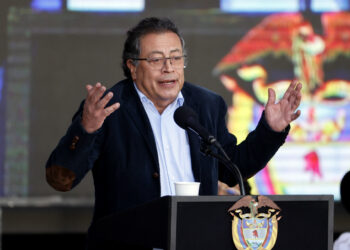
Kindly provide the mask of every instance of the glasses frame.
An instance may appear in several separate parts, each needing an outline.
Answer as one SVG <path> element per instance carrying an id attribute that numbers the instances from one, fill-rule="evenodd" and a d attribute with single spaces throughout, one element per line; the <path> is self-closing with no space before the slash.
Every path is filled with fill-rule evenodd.
<path id="1" fill-rule="evenodd" d="M 186 61 L 187 55 L 183 55 L 179 56 L 175 56 L 165 57 L 147 58 L 130 58 L 131 60 L 136 61 L 147 61 L 151 66 L 152 59 L 156 59 L 163 60 L 163 64 L 161 68 L 158 69 L 162 69 L 166 63 L 167 60 L 170 60 L 170 64 L 171 64 L 173 68 L 174 66 L 172 62 L 172 59 L 179 57 L 183 58 L 184 62 L 183 63 L 183 68 L 186 68 L 187 64 L 187 59 Z"/>

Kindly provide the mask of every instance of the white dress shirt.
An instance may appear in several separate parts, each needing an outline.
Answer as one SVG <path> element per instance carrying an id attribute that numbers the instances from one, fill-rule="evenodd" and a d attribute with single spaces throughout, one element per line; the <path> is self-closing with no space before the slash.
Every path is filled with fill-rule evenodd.
<path id="1" fill-rule="evenodd" d="M 180 91 L 175 101 L 168 105 L 161 115 L 159 113 L 152 101 L 147 98 L 137 87 L 135 83 L 134 84 L 143 106 L 148 116 L 154 135 L 157 149 L 160 173 L 160 178 L 161 196 L 170 195 L 175 195 L 175 191 L 174 182 L 181 181 L 194 182 L 194 178 L 192 170 L 190 151 L 189 142 L 186 131 L 178 126 L 175 122 L 173 116 L 176 109 L 184 104 L 184 99 Z"/>

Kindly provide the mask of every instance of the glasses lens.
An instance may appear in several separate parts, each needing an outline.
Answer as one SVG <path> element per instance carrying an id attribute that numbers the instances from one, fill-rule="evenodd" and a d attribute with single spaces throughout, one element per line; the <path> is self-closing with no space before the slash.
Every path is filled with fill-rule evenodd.
<path id="1" fill-rule="evenodd" d="M 184 57 L 182 56 L 173 56 L 175 57 L 171 57 L 170 59 L 172 66 L 176 68 L 180 68 L 184 66 Z"/>
<path id="2" fill-rule="evenodd" d="M 155 69 L 160 69 L 166 64 L 166 60 L 170 60 L 170 63 L 173 68 L 179 69 L 184 68 L 184 56 L 174 56 L 167 58 L 163 57 L 157 58 L 150 58 L 147 60 L 151 66 Z"/>

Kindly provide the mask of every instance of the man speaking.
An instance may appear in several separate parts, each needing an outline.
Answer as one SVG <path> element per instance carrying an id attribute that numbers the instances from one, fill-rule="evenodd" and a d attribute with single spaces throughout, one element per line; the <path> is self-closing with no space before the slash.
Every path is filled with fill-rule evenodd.
<path id="1" fill-rule="evenodd" d="M 289 123 L 300 115 L 298 108 L 301 98 L 301 83 L 292 82 L 281 100 L 276 103 L 274 90 L 268 89 L 268 101 L 262 116 L 255 130 L 251 132 L 243 142 L 237 145 L 236 137 L 228 132 L 225 122 L 226 106 L 222 98 L 213 92 L 184 81 L 184 69 L 186 65 L 185 43 L 176 26 L 169 19 L 145 18 L 127 32 L 123 53 L 123 68 L 126 79 L 119 82 L 107 91 L 105 87 L 99 83 L 86 86 L 87 96 L 80 108 L 74 116 L 72 123 L 49 158 L 46 167 L 47 182 L 55 189 L 61 191 L 69 191 L 79 183 L 88 171 L 92 170 L 95 188 L 95 207 L 92 225 L 99 219 L 109 214 L 123 210 L 166 195 L 174 195 L 174 182 L 178 181 L 201 182 L 199 195 L 217 195 L 219 180 L 231 186 L 236 184 L 235 177 L 215 160 L 200 153 L 200 141 L 195 133 L 180 128 L 175 122 L 173 116 L 176 109 L 181 106 L 191 107 L 198 116 L 199 123 L 220 142 L 230 158 L 240 169 L 244 178 L 249 178 L 263 168 L 284 142 L 289 130 Z"/>

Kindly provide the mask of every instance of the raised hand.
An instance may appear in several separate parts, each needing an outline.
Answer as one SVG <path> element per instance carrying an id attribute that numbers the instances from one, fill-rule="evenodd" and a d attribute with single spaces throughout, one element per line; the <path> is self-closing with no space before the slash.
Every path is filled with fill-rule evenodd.
<path id="1" fill-rule="evenodd" d="M 299 107 L 301 99 L 301 92 L 302 84 L 296 81 L 292 81 L 288 88 L 283 97 L 279 102 L 275 103 L 276 99 L 276 95 L 274 90 L 270 88 L 268 90 L 268 99 L 267 103 L 265 107 L 265 118 L 271 129 L 277 132 L 281 132 L 287 127 L 289 123 L 296 119 L 300 116 L 301 112 L 300 110 L 295 111 Z"/>
<path id="2" fill-rule="evenodd" d="M 110 107 L 105 107 L 110 100 L 113 96 L 112 92 L 107 93 L 101 100 L 101 98 L 106 90 L 106 87 L 100 84 L 102 83 L 98 83 L 94 86 L 88 84 L 86 87 L 88 93 L 84 105 L 82 117 L 82 121 L 81 122 L 83 127 L 88 133 L 92 133 L 98 130 L 102 125 L 105 119 L 116 110 L 120 107 L 120 103 L 115 103 L 109 106 Z"/>

